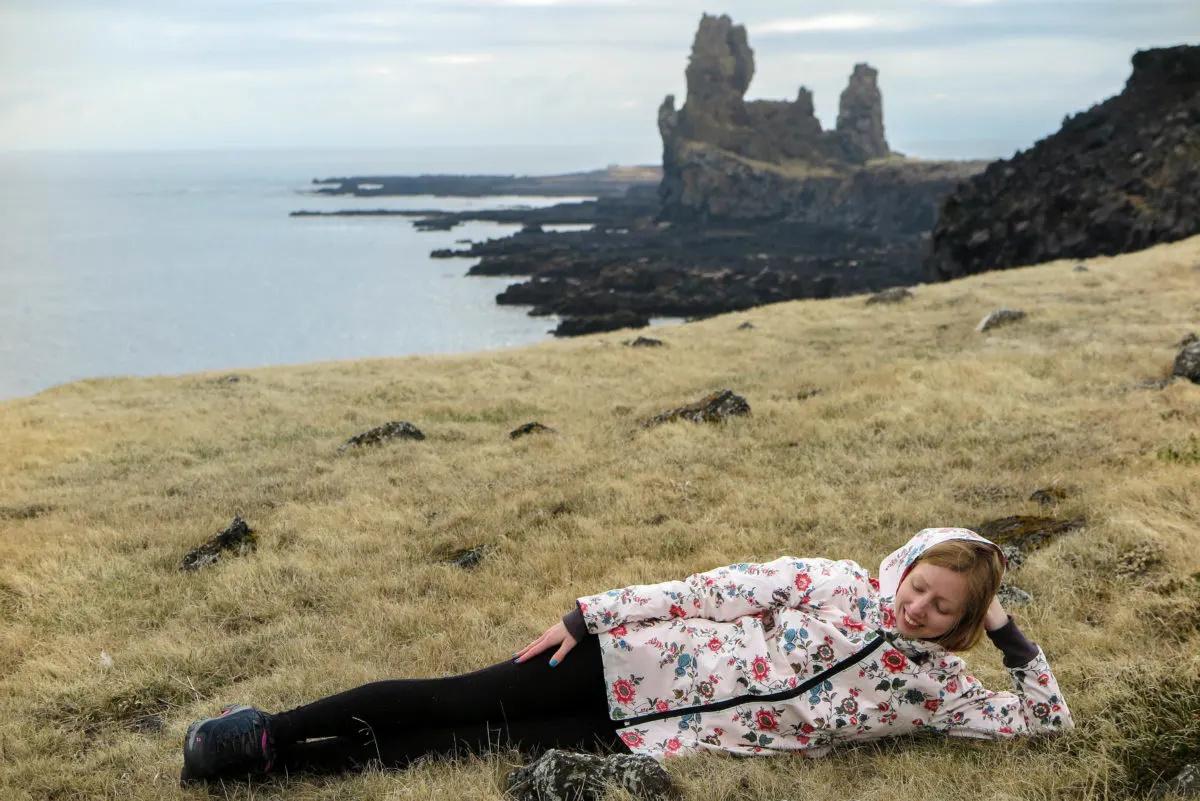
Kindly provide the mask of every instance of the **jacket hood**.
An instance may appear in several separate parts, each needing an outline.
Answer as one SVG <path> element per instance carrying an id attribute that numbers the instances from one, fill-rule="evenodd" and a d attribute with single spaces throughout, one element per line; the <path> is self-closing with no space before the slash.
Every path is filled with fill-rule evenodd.
<path id="1" fill-rule="evenodd" d="M 879 576 L 879 592 L 881 597 L 889 598 L 894 596 L 907 571 L 920 556 L 933 546 L 951 540 L 965 540 L 983 543 L 1000 550 L 996 544 L 968 529 L 960 528 L 931 528 L 920 531 L 903 546 L 887 556 L 881 564 Z"/>

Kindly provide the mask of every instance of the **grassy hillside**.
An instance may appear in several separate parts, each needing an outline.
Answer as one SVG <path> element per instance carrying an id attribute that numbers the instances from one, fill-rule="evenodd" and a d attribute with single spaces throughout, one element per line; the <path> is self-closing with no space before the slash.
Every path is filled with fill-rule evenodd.
<path id="1" fill-rule="evenodd" d="M 1090 261 L 1087 273 L 1062 262 L 920 287 L 904 305 L 865 305 L 863 297 L 789 303 L 656 331 L 665 348 L 624 348 L 618 333 L 474 355 L 359 361 L 252 370 L 230 383 L 219 373 L 166 378 L 90 380 L 0 404 L 0 798 L 206 798 L 176 786 L 186 723 L 237 700 L 275 711 L 373 679 L 461 672 L 501 660 L 539 633 L 584 593 L 785 554 L 849 557 L 869 566 L 921 528 L 1041 512 L 1029 493 L 1054 484 L 1069 493 L 1051 513 L 1087 517 L 1087 526 L 1030 557 L 1012 581 L 1036 599 L 1016 614 L 1056 668 L 1079 729 L 1059 739 L 1008 744 L 932 740 L 846 750 L 826 760 L 695 758 L 667 763 L 691 799 L 911 798 L 1124 798 L 1200 752 L 1200 443 L 1200 386 L 1179 381 L 1162 390 L 1123 390 L 1131 383 L 1168 374 L 1179 337 L 1200 327 L 1200 237 L 1138 254 Z M 226 788 L 218 798 L 499 799 L 511 757 L 424 765 L 406 772 Z M 680 423 L 642 430 L 641 420 L 720 387 L 745 395 L 754 413 L 719 427 Z M 259 550 L 192 575 L 177 569 L 183 554 L 229 524 L 238 513 L 258 531 Z M 396 418 L 415 422 L 429 438 L 337 453 L 349 436 Z M 966 657 L 984 683 L 1007 688 L 998 653 L 985 643 Z M 1002 305 L 1025 308 L 1029 318 L 983 335 L 973 329 L 984 314 Z M 494 549 L 471 573 L 438 561 L 448 550 L 481 544 Z M 536 419 L 558 432 L 509 441 L 507 431 Z M 825 392 L 799 401 L 809 386 Z"/>

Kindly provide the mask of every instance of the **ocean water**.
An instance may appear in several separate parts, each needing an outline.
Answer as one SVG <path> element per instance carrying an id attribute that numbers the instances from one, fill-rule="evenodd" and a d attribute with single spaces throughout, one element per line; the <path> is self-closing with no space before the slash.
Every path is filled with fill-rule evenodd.
<path id="1" fill-rule="evenodd" d="M 514 227 L 477 223 L 446 232 L 419 233 L 403 218 L 289 218 L 289 211 L 352 208 L 464 208 L 550 204 L 559 198 L 330 198 L 310 194 L 312 178 L 356 174 L 478 173 L 542 174 L 604 166 L 604 154 L 583 148 L 482 150 L 310 151 L 109 153 L 0 153 L 0 400 L 31 394 L 65 382 L 95 376 L 152 375 L 366 357 L 473 351 L 526 344 L 548 338 L 556 318 L 530 318 L 523 309 L 497 306 L 493 297 L 514 279 L 464 276 L 472 261 L 428 259 L 431 249 L 508 234 Z"/>

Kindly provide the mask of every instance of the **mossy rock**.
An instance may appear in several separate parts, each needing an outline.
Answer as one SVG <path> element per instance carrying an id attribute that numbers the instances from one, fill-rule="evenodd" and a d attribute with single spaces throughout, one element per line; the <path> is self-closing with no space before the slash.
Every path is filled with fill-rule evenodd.
<path id="1" fill-rule="evenodd" d="M 1068 520 L 1059 520 L 1051 517 L 1014 515 L 986 522 L 974 528 L 978 534 L 1003 547 L 1013 547 L 1025 554 L 1039 549 L 1068 533 L 1084 526 L 1086 521 L 1081 517 Z"/>

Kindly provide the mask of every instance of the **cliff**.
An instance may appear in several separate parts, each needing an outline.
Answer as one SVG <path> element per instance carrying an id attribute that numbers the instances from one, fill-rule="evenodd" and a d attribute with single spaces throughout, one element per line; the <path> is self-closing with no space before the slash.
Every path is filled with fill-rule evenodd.
<path id="1" fill-rule="evenodd" d="M 1132 60 L 1133 71 L 1121 93 L 1088 110 L 1065 119 L 1059 131 L 1010 159 L 996 162 L 946 198 L 933 231 L 927 269 L 932 277 L 940 279 L 1058 259 L 1118 254 L 1184 238 L 1200 232 L 1200 46 L 1181 46 L 1136 52 Z"/>

